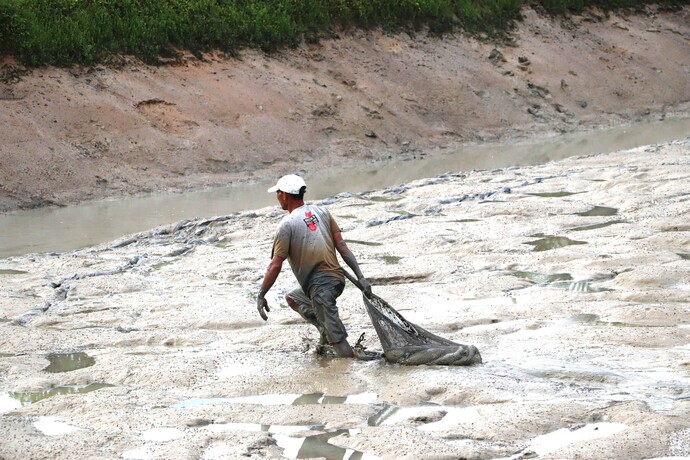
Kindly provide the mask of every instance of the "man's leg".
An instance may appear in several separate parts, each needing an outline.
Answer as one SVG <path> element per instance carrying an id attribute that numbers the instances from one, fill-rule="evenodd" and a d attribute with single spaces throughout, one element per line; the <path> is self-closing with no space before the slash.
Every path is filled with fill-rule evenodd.
<path id="1" fill-rule="evenodd" d="M 339 357 L 354 358 L 354 352 L 348 341 L 344 339 L 340 342 L 336 343 L 332 345 L 336 353 Z"/>
<path id="2" fill-rule="evenodd" d="M 328 344 L 323 326 L 319 322 L 311 307 L 311 299 L 307 296 L 304 293 L 301 289 L 297 289 L 285 295 L 286 302 L 287 302 L 291 309 L 295 311 L 305 320 L 316 327 L 320 334 L 320 338 L 319 345 L 322 346 Z"/>
<path id="3" fill-rule="evenodd" d="M 339 316 L 336 300 L 342 292 L 344 288 L 344 283 L 332 278 L 325 282 L 313 285 L 310 291 L 313 309 L 319 323 L 323 325 L 327 337 L 338 356 L 350 358 L 354 357 L 354 353 L 350 345 L 347 340 L 347 332 Z"/>

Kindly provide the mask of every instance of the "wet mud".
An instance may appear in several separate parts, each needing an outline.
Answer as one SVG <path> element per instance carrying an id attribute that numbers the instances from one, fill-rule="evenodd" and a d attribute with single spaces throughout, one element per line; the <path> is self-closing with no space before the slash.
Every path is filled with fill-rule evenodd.
<path id="1" fill-rule="evenodd" d="M 316 355 L 318 333 L 284 305 L 283 294 L 296 286 L 290 272 L 284 270 L 267 299 L 272 308 L 266 323 L 255 312 L 255 295 L 269 258 L 274 229 L 284 214 L 277 206 L 178 222 L 100 245 L 64 253 L 38 253 L 0 259 L 0 431 L 7 437 L 0 445 L 0 458 L 107 459 L 362 458 L 573 459 L 577 458 L 652 459 L 690 456 L 690 194 L 690 139 L 607 154 L 562 160 L 542 165 L 447 174 L 377 191 L 334 196 L 323 200 L 335 216 L 376 293 L 410 321 L 453 342 L 477 346 L 483 363 L 470 366 L 403 366 L 380 360 L 364 362 Z M 367 350 L 382 349 L 357 288 L 349 284 L 339 301 L 341 315 L 353 341 L 364 332 Z M 412 217 L 395 219 L 403 209 Z"/>

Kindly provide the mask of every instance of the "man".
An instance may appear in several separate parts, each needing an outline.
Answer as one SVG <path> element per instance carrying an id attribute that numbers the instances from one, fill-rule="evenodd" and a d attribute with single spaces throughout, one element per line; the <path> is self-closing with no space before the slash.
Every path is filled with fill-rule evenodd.
<path id="1" fill-rule="evenodd" d="M 261 285 L 257 301 L 257 308 L 262 319 L 267 320 L 266 312 L 270 311 L 265 295 L 273 285 L 282 268 L 283 262 L 287 259 L 301 287 L 285 295 L 288 305 L 310 323 L 317 327 L 321 335 L 320 345 L 331 344 L 339 357 L 354 357 L 354 352 L 347 339 L 347 332 L 339 316 L 336 301 L 343 291 L 345 282 L 343 273 L 336 256 L 336 250 L 357 277 L 366 295 L 371 294 L 371 286 L 362 274 L 358 264 L 342 237 L 340 229 L 328 210 L 304 202 L 306 184 L 302 178 L 296 175 L 287 175 L 280 178 L 276 185 L 268 190 L 269 193 L 275 192 L 282 209 L 289 213 L 282 219 L 275 237 L 270 263 Z"/>

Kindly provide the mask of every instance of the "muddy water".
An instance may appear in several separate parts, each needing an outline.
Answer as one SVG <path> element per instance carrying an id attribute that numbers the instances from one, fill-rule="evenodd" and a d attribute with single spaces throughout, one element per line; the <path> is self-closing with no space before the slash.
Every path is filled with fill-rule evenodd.
<path id="1" fill-rule="evenodd" d="M 35 252 L 61 252 L 110 241 L 123 235 L 149 229 L 157 226 L 195 217 L 221 215 L 273 205 L 275 198 L 265 190 L 272 185 L 272 181 L 182 194 L 168 194 L 93 203 L 65 208 L 32 210 L 0 216 L 0 258 Z M 399 160 L 385 164 L 369 164 L 343 171 L 331 171 L 326 175 L 308 177 L 310 199 L 319 199 L 345 191 L 356 192 L 384 188 L 450 171 L 464 171 L 540 164 L 572 156 L 616 151 L 654 143 L 685 138 L 690 132 L 690 118 L 648 122 L 612 129 L 565 135 L 530 142 L 468 146 L 455 151 L 438 152 L 422 155 L 411 152 L 402 153 Z"/>

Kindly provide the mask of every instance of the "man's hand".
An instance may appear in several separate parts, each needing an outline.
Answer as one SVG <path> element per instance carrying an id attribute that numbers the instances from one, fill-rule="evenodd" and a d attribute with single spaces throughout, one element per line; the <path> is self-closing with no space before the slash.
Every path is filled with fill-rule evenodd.
<path id="1" fill-rule="evenodd" d="M 362 290 L 365 295 L 365 296 L 370 297 L 372 293 L 371 285 L 370 284 L 366 278 L 362 277 L 358 279 L 358 281 L 361 286 Z"/>
<path id="2" fill-rule="evenodd" d="M 262 294 L 258 294 L 260 295 L 257 298 L 257 309 L 261 317 L 264 321 L 267 321 L 268 317 L 267 318 L 266 312 L 270 312 L 270 309 L 266 300 Z"/>

